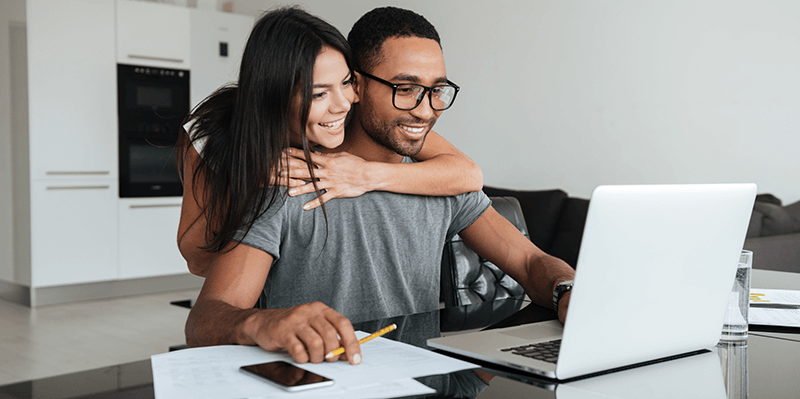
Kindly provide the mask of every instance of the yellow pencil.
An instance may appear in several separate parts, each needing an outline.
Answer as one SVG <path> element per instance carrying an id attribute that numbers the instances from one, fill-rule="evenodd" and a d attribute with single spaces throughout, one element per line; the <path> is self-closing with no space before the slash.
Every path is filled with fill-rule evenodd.
<path id="1" fill-rule="evenodd" d="M 396 329 L 396 323 L 379 330 L 372 334 L 359 340 L 359 344 L 363 344 L 375 338 L 383 335 Z M 334 350 L 326 355 L 325 358 L 328 359 L 338 355 L 342 355 L 345 351 L 345 347 L 340 347 Z"/>

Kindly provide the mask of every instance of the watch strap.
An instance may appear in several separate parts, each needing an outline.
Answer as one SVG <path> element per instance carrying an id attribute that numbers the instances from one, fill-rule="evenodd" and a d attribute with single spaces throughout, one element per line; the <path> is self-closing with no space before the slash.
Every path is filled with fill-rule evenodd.
<path id="1" fill-rule="evenodd" d="M 553 292 L 553 307 L 554 311 L 558 312 L 558 306 L 559 302 L 564 295 L 572 289 L 575 280 L 567 280 L 558 283 L 555 288 Z"/>

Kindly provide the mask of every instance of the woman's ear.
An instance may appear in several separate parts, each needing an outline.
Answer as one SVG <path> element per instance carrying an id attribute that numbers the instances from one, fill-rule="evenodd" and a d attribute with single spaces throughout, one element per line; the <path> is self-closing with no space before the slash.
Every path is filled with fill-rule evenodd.
<path id="1" fill-rule="evenodd" d="M 359 89 L 360 87 L 360 82 L 363 81 L 363 77 L 357 72 L 354 72 L 353 79 L 353 87 L 355 96 L 354 97 L 353 103 L 358 103 L 360 99 Z"/>

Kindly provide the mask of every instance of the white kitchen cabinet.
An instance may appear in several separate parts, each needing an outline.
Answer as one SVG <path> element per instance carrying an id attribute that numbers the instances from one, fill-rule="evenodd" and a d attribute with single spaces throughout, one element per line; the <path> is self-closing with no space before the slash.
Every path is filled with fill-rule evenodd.
<path id="1" fill-rule="evenodd" d="M 26 0 L 25 51 L 14 60 L 20 65 L 16 82 L 27 82 L 27 93 L 12 92 L 11 104 L 28 104 L 18 108 L 20 121 L 27 117 L 27 130 L 15 131 L 12 171 L 13 225 L 11 279 L 0 282 L 13 291 L 15 300 L 33 306 L 138 293 L 156 292 L 164 287 L 185 288 L 195 285 L 175 245 L 181 198 L 119 199 L 117 96 L 117 64 L 119 55 L 135 57 L 118 60 L 124 63 L 186 69 L 190 68 L 189 9 L 172 5 L 118 0 Z"/>
<path id="2" fill-rule="evenodd" d="M 186 263 L 180 254 L 177 245 L 177 232 L 181 206 L 181 197 L 164 197 L 162 198 L 132 198 L 119 200 L 119 278 L 123 279 L 158 276 L 188 273 Z"/>
<path id="3" fill-rule="evenodd" d="M 215 90 L 226 83 L 235 82 L 238 78 L 239 67 L 244 48 L 254 22 L 254 18 L 249 16 L 198 9 L 192 9 L 190 14 L 191 30 L 191 56 L 192 60 L 191 81 L 191 107 L 195 106 Z"/>
<path id="4" fill-rule="evenodd" d="M 58 177 L 92 179 L 117 176 L 117 112 L 114 25 L 114 3 L 107 0 L 29 0 L 26 4 L 27 11 L 29 127 L 30 165 L 30 179 Z"/>
<path id="5" fill-rule="evenodd" d="M 33 181 L 31 187 L 31 286 L 40 287 L 111 280 L 117 279 L 117 184 L 115 179 L 72 179 L 54 179 L 50 181 Z"/>
<path id="6" fill-rule="evenodd" d="M 190 24 L 189 9 L 178 6 L 127 0 L 117 0 L 116 7 L 116 20 L 117 62 L 124 64 L 151 66 L 180 69 L 190 69 Z"/>
<path id="7" fill-rule="evenodd" d="M 28 125 L 28 164 L 14 169 L 15 179 L 29 179 L 29 184 L 14 186 L 30 188 L 14 195 L 19 201 L 30 200 L 30 225 L 16 230 L 30 233 L 30 240 L 20 238 L 16 251 L 30 251 L 30 265 L 18 265 L 19 270 L 30 267 L 30 287 L 35 288 L 110 280 L 117 276 L 117 153 L 117 131 L 114 2 L 106 0 L 27 0 L 26 5 L 27 23 Z"/>

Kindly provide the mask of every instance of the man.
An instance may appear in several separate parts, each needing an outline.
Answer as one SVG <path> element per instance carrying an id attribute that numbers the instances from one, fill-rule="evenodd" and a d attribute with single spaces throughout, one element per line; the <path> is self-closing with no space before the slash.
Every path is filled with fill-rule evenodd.
<path id="1" fill-rule="evenodd" d="M 390 317 L 406 313 L 430 311 L 438 308 L 440 259 L 444 241 L 458 233 L 469 246 L 520 282 L 534 302 L 549 307 L 556 284 L 573 278 L 574 272 L 567 264 L 542 252 L 490 206 L 490 200 L 481 192 L 449 197 L 430 197 L 372 192 L 356 198 L 338 199 L 327 204 L 327 212 L 301 210 L 310 197 L 289 197 L 281 207 L 272 207 L 231 251 L 220 254 L 212 268 L 186 324 L 187 343 L 191 346 L 222 344 L 258 345 L 269 350 L 285 349 L 298 362 L 322 362 L 326 354 L 341 345 L 346 348 L 345 357 L 353 364 L 358 364 L 362 356 L 350 322 Z M 356 59 L 359 99 L 343 145 L 339 149 L 371 161 L 401 162 L 419 152 L 428 133 L 444 109 L 452 105 L 457 89 L 447 80 L 444 59 L 437 32 L 426 19 L 409 11 L 388 7 L 370 11 L 355 24 L 348 37 Z M 251 309 L 262 291 L 267 294 L 267 309 Z M 570 293 L 558 305 L 559 318 L 564 321 Z"/>

